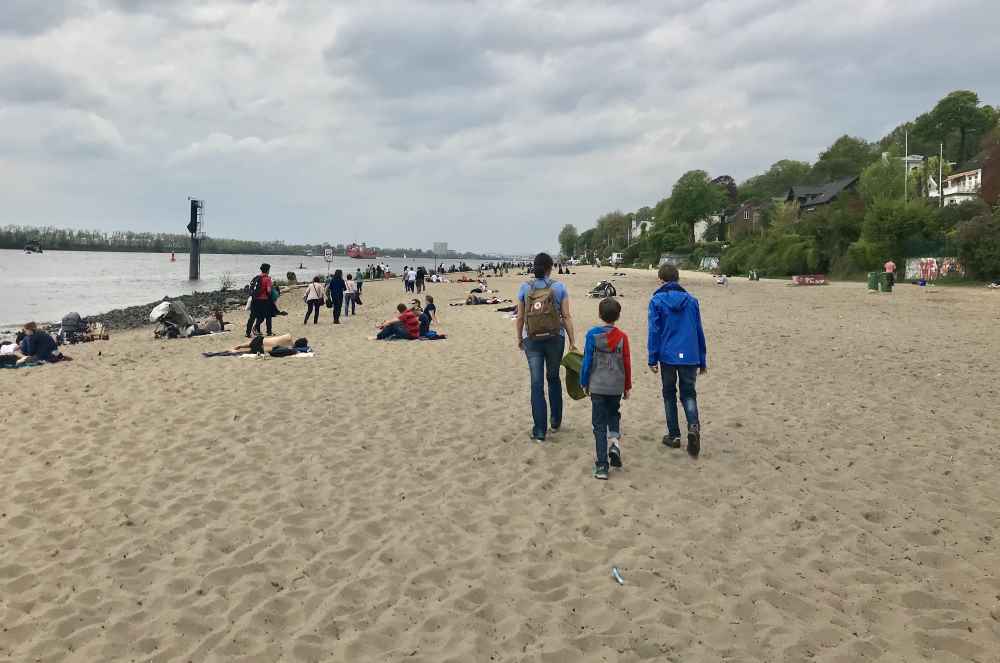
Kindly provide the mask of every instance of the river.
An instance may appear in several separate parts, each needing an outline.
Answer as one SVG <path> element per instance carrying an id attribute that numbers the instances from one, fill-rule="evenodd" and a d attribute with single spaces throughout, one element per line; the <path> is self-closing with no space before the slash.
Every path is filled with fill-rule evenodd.
<path id="1" fill-rule="evenodd" d="M 147 303 L 169 296 L 220 289 L 222 276 L 229 273 L 236 288 L 247 284 L 263 262 L 271 263 L 271 276 L 284 280 L 286 272 L 294 271 L 300 281 L 327 274 L 328 266 L 323 257 L 206 254 L 202 256 L 201 280 L 188 281 L 188 254 L 176 253 L 176 261 L 171 263 L 171 254 L 70 251 L 47 251 L 41 254 L 27 254 L 19 250 L 0 250 L 0 282 L 3 286 L 3 294 L 0 298 L 0 327 L 8 328 L 32 320 L 43 322 L 59 321 L 67 312 L 75 311 L 86 317 L 117 308 Z M 356 260 L 339 255 L 329 267 L 331 271 L 338 268 L 352 271 L 378 261 L 387 264 L 397 273 L 406 265 L 434 266 L 433 259 L 396 258 L 384 257 L 372 260 Z M 478 267 L 478 261 L 467 261 L 472 267 Z M 447 267 L 458 260 L 444 260 Z"/>

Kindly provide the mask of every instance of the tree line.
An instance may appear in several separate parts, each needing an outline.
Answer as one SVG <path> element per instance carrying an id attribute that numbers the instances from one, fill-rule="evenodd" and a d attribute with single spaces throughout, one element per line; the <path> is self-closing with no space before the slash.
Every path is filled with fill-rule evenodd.
<path id="1" fill-rule="evenodd" d="M 188 234 L 121 231 L 115 232 L 15 225 L 0 226 L 0 249 L 21 249 L 31 244 L 36 244 L 44 250 L 70 250 L 124 252 L 187 252 L 190 247 L 190 238 Z M 321 256 L 326 247 L 333 248 L 336 254 L 343 255 L 347 249 L 344 244 L 287 244 L 281 240 L 259 241 L 205 237 L 200 245 L 203 253 L 224 254 L 302 255 L 308 251 Z M 379 256 L 401 256 L 435 258 L 433 251 L 413 248 L 399 249 L 373 247 Z M 449 251 L 449 255 L 436 257 L 443 258 L 479 259 L 477 254 Z"/>
<path id="2" fill-rule="evenodd" d="M 730 176 L 712 177 L 703 170 L 689 170 L 674 184 L 667 198 L 629 213 L 615 211 L 602 215 L 593 227 L 581 233 L 571 223 L 563 227 L 558 238 L 563 255 L 593 259 L 621 251 L 627 264 L 657 264 L 664 253 L 686 254 L 695 267 L 704 255 L 719 257 L 721 270 L 732 275 L 754 270 L 773 277 L 822 271 L 843 277 L 875 269 L 890 257 L 901 265 L 907 257 L 958 256 L 973 278 L 1000 278 L 1000 232 L 994 237 L 1000 198 L 1000 108 L 982 104 L 974 91 L 953 91 L 931 109 L 874 142 L 844 134 L 811 163 L 783 158 L 764 172 L 737 183 Z M 983 182 L 978 200 L 943 208 L 929 195 L 942 170 L 945 176 L 966 165 L 983 168 Z M 805 213 L 785 198 L 792 187 L 820 185 L 857 176 L 857 184 L 830 204 Z M 750 208 L 758 221 L 749 232 L 734 234 L 733 211 Z M 906 175 L 905 136 L 908 140 L 909 154 L 927 156 Z M 701 241 L 695 243 L 695 228 L 700 222 L 709 224 Z M 944 160 L 938 157 L 943 144 Z"/>

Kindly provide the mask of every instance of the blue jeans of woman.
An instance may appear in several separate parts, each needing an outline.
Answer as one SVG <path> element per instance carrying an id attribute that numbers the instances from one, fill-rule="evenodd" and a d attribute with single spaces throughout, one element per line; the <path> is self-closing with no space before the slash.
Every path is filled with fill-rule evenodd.
<path id="1" fill-rule="evenodd" d="M 354 296 L 354 294 L 349 292 L 345 292 L 344 296 L 343 307 L 343 314 L 345 318 L 352 314 L 356 314 L 356 306 Z"/>
<path id="2" fill-rule="evenodd" d="M 677 438 L 681 436 L 678 418 L 677 400 L 678 382 L 679 388 L 680 401 L 684 411 L 689 429 L 699 424 L 699 418 L 697 402 L 696 385 L 698 366 L 671 365 L 660 364 L 660 372 L 668 435 Z"/>
<path id="3" fill-rule="evenodd" d="M 524 339 L 524 348 L 529 366 L 531 379 L 531 404 L 533 421 L 532 436 L 539 439 L 544 439 L 548 428 L 547 405 L 545 395 L 545 382 L 548 386 L 548 404 L 551 408 L 551 424 L 554 429 L 561 426 L 563 411 L 562 385 L 560 375 L 560 369 L 565 347 L 565 337 L 561 336 L 545 339 Z"/>

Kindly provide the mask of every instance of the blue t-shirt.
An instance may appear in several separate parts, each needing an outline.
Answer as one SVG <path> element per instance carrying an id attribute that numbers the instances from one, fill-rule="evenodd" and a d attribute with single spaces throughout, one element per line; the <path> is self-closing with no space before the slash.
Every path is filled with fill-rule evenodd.
<path id="1" fill-rule="evenodd" d="M 547 286 L 551 287 L 561 316 L 562 303 L 567 296 L 567 291 L 565 285 L 561 282 L 550 279 L 533 279 L 521 285 L 516 299 L 522 304 L 526 304 L 526 296 L 532 288 L 543 288 Z M 527 338 L 527 330 L 526 327 L 523 333 L 524 338 Z M 560 330 L 561 335 L 565 336 L 565 329 Z"/>

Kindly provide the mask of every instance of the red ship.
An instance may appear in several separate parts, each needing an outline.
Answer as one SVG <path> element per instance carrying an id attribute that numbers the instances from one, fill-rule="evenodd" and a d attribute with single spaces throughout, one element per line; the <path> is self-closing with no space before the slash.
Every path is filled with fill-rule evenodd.
<path id="1" fill-rule="evenodd" d="M 373 249 L 368 247 L 364 244 L 359 245 L 355 243 L 348 246 L 346 250 L 346 255 L 351 258 L 360 259 L 368 259 L 377 257 L 376 251 Z"/>

